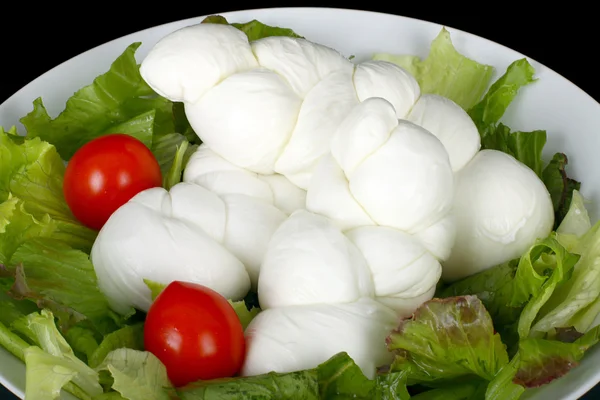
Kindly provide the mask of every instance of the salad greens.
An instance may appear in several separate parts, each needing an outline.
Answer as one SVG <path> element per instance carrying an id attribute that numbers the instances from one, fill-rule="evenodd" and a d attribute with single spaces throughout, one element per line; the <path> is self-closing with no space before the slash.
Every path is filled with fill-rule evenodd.
<path id="1" fill-rule="evenodd" d="M 427 59 L 378 53 L 373 58 L 397 63 L 415 76 L 424 93 L 436 93 L 452 99 L 470 115 L 479 130 L 483 148 L 501 150 L 526 164 L 542 179 L 552 197 L 556 218 L 555 229 L 548 238 L 539 240 L 520 257 L 446 286 L 441 285 L 436 295 L 390 333 L 386 344 L 395 357 L 390 365 L 383 365 L 375 379 L 368 379 L 347 353 L 340 353 L 313 369 L 289 373 L 196 382 L 181 388 L 172 388 L 162 363 L 143 348 L 144 313 L 132 309 L 125 316 L 114 313 L 99 288 L 89 254 L 97 233 L 83 226 L 71 214 L 62 193 L 65 164 L 80 146 L 99 136 L 114 132 L 126 133 L 139 139 L 151 149 L 159 162 L 167 189 L 180 182 L 187 160 L 200 143 L 179 104 L 158 96 L 141 78 L 135 55 L 140 43 L 132 43 L 113 63 L 108 71 L 69 98 L 63 111 L 54 119 L 49 116 L 41 99 L 35 99 L 32 111 L 21 119 L 27 131 L 20 137 L 14 128 L 0 133 L 0 344 L 26 364 L 26 393 L 29 400 L 57 398 L 62 388 L 80 399 L 300 399 L 378 399 L 399 400 L 518 399 L 527 388 L 540 386 L 567 373 L 599 339 L 600 287 L 600 223 L 592 225 L 579 190 L 580 183 L 566 176 L 567 156 L 558 152 L 548 164 L 542 160 L 546 131 L 514 132 L 499 121 L 520 90 L 535 82 L 533 67 L 524 59 L 516 61 L 491 85 L 494 69 L 463 56 L 453 47 L 449 32 L 443 29 L 433 42 Z M 231 24 L 253 40 L 269 36 L 302 37 L 289 29 L 268 26 L 254 20 L 244 24 Z M 261 311 L 254 294 L 250 293 L 244 301 L 230 302 L 245 327 Z M 165 286 L 146 280 L 154 299 Z M 204 22 L 228 24 L 222 16 L 210 16 Z"/>
<path id="2" fill-rule="evenodd" d="M 418 56 L 406 55 L 395 55 L 384 53 L 376 53 L 372 59 L 392 62 L 402 67 L 412 74 L 417 80 L 423 93 L 437 94 L 451 99 L 463 108 L 468 109 L 475 105 L 487 89 L 494 70 L 491 66 L 481 64 L 462 55 L 454 48 L 448 31 L 444 27 L 431 44 L 428 57 L 422 61 Z"/>

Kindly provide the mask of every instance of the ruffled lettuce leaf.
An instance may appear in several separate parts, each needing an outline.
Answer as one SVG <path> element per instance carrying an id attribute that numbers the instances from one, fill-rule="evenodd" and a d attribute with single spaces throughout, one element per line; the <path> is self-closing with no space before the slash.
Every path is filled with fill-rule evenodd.
<path id="1" fill-rule="evenodd" d="M 163 175 L 163 187 L 168 190 L 169 190 L 178 183 L 182 182 L 183 172 L 191 155 L 196 149 L 197 145 L 190 146 L 189 142 L 186 140 L 182 140 L 179 146 L 176 147 L 174 158 L 169 169 L 166 174 Z"/>
<path id="2" fill-rule="evenodd" d="M 124 348 L 132 350 L 136 350 L 140 351 L 144 350 L 143 323 L 137 323 L 132 325 L 127 325 L 120 329 L 110 333 L 105 336 L 100 344 L 95 349 L 88 358 L 88 365 L 93 368 L 97 368 L 106 358 L 113 351 Z"/>
<path id="3" fill-rule="evenodd" d="M 95 79 L 93 83 L 77 91 L 66 103 L 65 109 L 54 119 L 49 116 L 41 98 L 34 100 L 34 109 L 21 120 L 27 131 L 27 138 L 39 138 L 55 146 L 62 159 L 69 160 L 80 147 L 94 138 L 111 133 L 122 133 L 130 135 L 138 139 L 151 149 L 160 163 L 163 175 L 167 173 L 174 161 L 177 149 L 183 139 L 196 145 L 202 143 L 191 127 L 185 115 L 181 103 L 174 103 L 156 94 L 146 83 L 141 76 L 135 56 L 136 51 L 141 43 L 136 42 L 130 45 L 112 64 L 109 70 Z M 179 140 L 175 143 L 172 136 L 165 140 L 164 136 L 174 135 Z"/>
<path id="4" fill-rule="evenodd" d="M 242 378 L 227 378 L 196 382 L 177 389 L 177 397 L 182 400 L 237 400 L 250 399 L 279 400 L 319 400 L 317 374 L 315 370 L 305 370 L 289 373 L 273 373 Z"/>
<path id="5" fill-rule="evenodd" d="M 566 169 L 568 163 L 567 156 L 563 153 L 556 153 L 551 160 L 546 166 L 543 171 L 541 177 L 551 196 L 552 201 L 555 214 L 555 228 L 557 228 L 562 222 L 571 205 L 571 201 L 574 191 L 579 191 L 581 187 L 581 183 L 567 176 Z"/>
<path id="6" fill-rule="evenodd" d="M 570 248 L 571 252 L 579 256 L 579 261 L 575 264 L 570 278 L 554 289 L 549 298 L 536 314 L 534 323 L 531 329 L 531 336 L 538 337 L 552 337 L 556 336 L 558 328 L 573 328 L 576 332 L 584 333 L 597 324 L 597 320 L 600 313 L 600 222 L 581 235 L 582 228 L 589 225 L 589 216 L 582 217 L 582 213 L 576 211 L 581 209 L 583 201 L 579 193 L 575 190 L 571 207 L 574 211 L 570 212 L 559 229 L 558 239 Z"/>
<path id="7" fill-rule="evenodd" d="M 526 59 L 520 59 L 515 61 L 509 65 L 505 73 L 491 85 L 489 89 L 483 98 L 471 108 L 468 111 L 484 140 L 487 135 L 492 134 L 493 128 L 500 120 L 506 111 L 508 107 L 515 98 L 521 88 L 536 81 L 534 77 L 535 70 Z"/>
<path id="8" fill-rule="evenodd" d="M 168 100 L 157 97 L 151 104 L 152 108 L 140 110 L 140 102 L 136 100 L 155 95 L 152 90 L 141 77 L 134 53 L 142 43 L 133 43 L 113 62 L 109 70 L 95 79 L 93 83 L 80 89 L 67 101 L 65 109 L 54 119 L 50 117 L 40 97 L 34 101 L 34 109 L 20 120 L 27 130 L 27 138 L 38 137 L 54 145 L 64 160 L 69 160 L 77 149 L 94 138 L 110 132 L 114 132 L 114 127 L 139 139 L 150 147 L 153 139 L 155 118 L 162 118 L 162 121 L 168 120 L 167 116 L 158 116 L 157 113 L 163 112 L 171 106 Z M 171 125 L 165 129 L 173 133 L 174 127 Z"/>
<path id="9" fill-rule="evenodd" d="M 26 368 L 26 399 L 57 399 L 60 395 L 61 389 L 65 388 L 82 399 L 90 399 L 104 392 L 100 385 L 98 373 L 77 358 L 69 345 L 57 330 L 52 313 L 46 310 L 40 312 L 31 314 L 13 324 L 17 331 L 28 338 L 33 345 L 27 347 L 23 351 Z"/>
<path id="10" fill-rule="evenodd" d="M 482 149 L 489 149 L 498 150 L 511 155 L 532 169 L 537 175 L 541 177 L 544 164 L 542 160 L 542 150 L 546 142 L 546 131 L 538 130 L 530 132 L 511 132 L 510 128 L 499 122 L 512 102 L 523 87 L 537 81 L 534 77 L 535 70 L 526 59 L 520 59 L 509 65 L 505 73 L 496 81 L 492 85 L 481 101 L 468 111 L 479 131 L 481 137 Z"/>
<path id="11" fill-rule="evenodd" d="M 525 337 L 519 340 L 516 352 L 509 362 L 508 355 L 498 333 L 494 331 L 491 319 L 480 300 L 475 296 L 459 296 L 442 300 L 434 299 L 427 302 L 416 311 L 412 318 L 402 321 L 399 328 L 387 337 L 388 346 L 396 355 L 389 371 L 405 371 L 409 385 L 419 384 L 426 389 L 412 397 L 419 400 L 450 399 L 469 399 L 504 400 L 518 399 L 529 388 L 534 388 L 548 383 L 564 375 L 577 365 L 587 350 L 599 341 L 600 327 L 592 329 L 568 342 L 541 338 Z"/>
<path id="12" fill-rule="evenodd" d="M 411 318 L 401 321 L 399 327 L 389 335 L 386 341 L 389 350 L 395 353 L 395 358 L 390 368 L 390 372 L 406 371 L 408 384 L 429 384 L 452 383 L 461 378 L 492 380 L 498 371 L 509 362 L 507 351 L 498 333 L 495 333 L 491 317 L 480 300 L 475 296 L 458 296 L 445 299 L 433 299 L 420 306 Z"/>
<path id="13" fill-rule="evenodd" d="M 404 68 L 415 77 L 419 84 L 423 94 L 437 94 L 449 98 L 466 110 L 474 106 L 481 98 L 488 87 L 494 71 L 493 67 L 479 63 L 462 55 L 455 49 L 448 31 L 444 27 L 431 44 L 428 56 L 422 60 L 418 56 L 396 55 L 385 53 L 374 54 L 373 59 L 391 62 Z"/>
<path id="14" fill-rule="evenodd" d="M 17 247 L 28 238 L 39 236 L 57 238 L 75 248 L 85 251 L 90 250 L 97 233 L 84 226 L 75 219 L 64 199 L 62 187 L 65 167 L 60 157 L 53 146 L 39 139 L 23 140 L 13 140 L 17 136 L 0 130 L 0 263 L 7 265 Z"/>
<path id="15" fill-rule="evenodd" d="M 578 339 L 569 343 L 553 340 L 528 338 L 520 341 L 517 352 L 509 364 L 502 369 L 488 386 L 485 397 L 486 400 L 512 400 L 520 398 L 526 389 L 539 387 L 563 376 L 576 366 L 589 348 L 598 342 L 600 330 L 596 327 Z"/>
<path id="16" fill-rule="evenodd" d="M 334 356 L 317 368 L 317 374 L 320 398 L 325 399 L 365 399 L 407 400 L 411 398 L 408 392 L 406 384 L 407 371 L 392 372 L 379 375 L 373 380 L 368 379 L 362 372 L 360 368 L 348 354 L 344 352 Z"/>
<path id="17" fill-rule="evenodd" d="M 96 371 L 108 371 L 113 378 L 112 389 L 117 392 L 124 398 L 130 400 L 170 400 L 169 392 L 173 389 L 168 377 L 165 366 L 152 353 L 128 348 L 120 348 L 110 352 L 106 357 L 100 366 L 96 367 Z"/>
<path id="18" fill-rule="evenodd" d="M 32 300 L 39 308 L 46 308 L 55 313 L 62 331 L 66 332 L 69 328 L 83 321 L 89 321 L 95 330 L 102 334 L 110 332 L 118 328 L 124 319 L 112 311 L 105 296 L 98 288 L 95 272 L 87 254 L 70 247 L 60 240 L 50 238 L 38 237 L 24 242 L 13 255 L 12 259 L 18 260 L 17 267 L 9 269 L 0 265 L 0 277 L 13 283 L 8 292 L 12 298 Z"/>
<path id="19" fill-rule="evenodd" d="M 553 236 L 535 243 L 520 259 L 510 261 L 468 277 L 445 288 L 437 294 L 441 298 L 468 295 L 476 295 L 482 302 L 492 317 L 495 328 L 502 336 L 504 342 L 511 348 L 516 344 L 520 336 L 517 331 L 527 332 L 531 317 L 536 315 L 535 310 L 542 306 L 547 299 L 548 294 L 552 292 L 558 283 L 568 276 L 579 257 L 568 252 Z M 520 321 L 520 316 L 527 307 L 527 315 Z"/>
<path id="20" fill-rule="evenodd" d="M 288 373 L 270 373 L 256 376 L 240 378 L 228 378 L 196 382 L 177 389 L 177 396 L 183 400 L 240 400 L 244 399 L 287 400 L 315 400 L 319 399 L 342 400 L 350 399 L 363 400 L 406 400 L 410 399 L 406 384 L 406 371 L 383 374 L 372 380 L 365 377 L 361 370 L 347 353 L 339 353 L 313 369 Z"/>

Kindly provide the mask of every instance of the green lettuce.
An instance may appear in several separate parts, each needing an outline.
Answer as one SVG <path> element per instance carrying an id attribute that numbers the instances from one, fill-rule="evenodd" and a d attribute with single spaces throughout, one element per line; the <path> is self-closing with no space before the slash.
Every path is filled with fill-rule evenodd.
<path id="1" fill-rule="evenodd" d="M 409 385 L 421 385 L 422 391 L 413 397 L 420 400 L 471 399 L 506 400 L 518 399 L 529 388 L 534 388 L 548 383 L 564 375 L 577 365 L 587 350 L 599 341 L 600 327 L 593 328 L 585 334 L 567 341 L 528 337 L 522 337 L 518 342 L 515 353 L 510 359 L 499 334 L 494 331 L 491 319 L 480 300 L 475 296 L 458 296 L 441 300 L 433 299 L 422 305 L 411 318 L 401 322 L 399 328 L 391 333 L 387 340 L 389 349 L 395 353 L 395 359 L 389 369 L 393 372 L 401 371 L 405 373 Z"/>
<path id="2" fill-rule="evenodd" d="M 31 399 L 55 399 L 59 397 L 61 389 L 70 383 L 79 390 L 74 390 L 80 399 L 91 398 L 102 393 L 104 389 L 100 386 L 97 372 L 92 369 L 75 356 L 70 346 L 57 330 L 52 313 L 44 309 L 39 313 L 34 313 L 27 316 L 14 326 L 19 332 L 29 338 L 34 345 L 23 350 L 26 367 L 26 398 Z"/>
<path id="3" fill-rule="evenodd" d="M 404 68 L 415 77 L 420 86 L 422 94 L 436 94 L 449 98 L 466 110 L 468 110 L 478 102 L 488 87 L 494 71 L 492 66 L 481 64 L 462 55 L 453 46 L 449 32 L 444 27 L 431 44 L 428 56 L 422 60 L 418 56 L 398 55 L 379 53 L 374 55 L 373 59 L 391 62 Z"/>
<path id="4" fill-rule="evenodd" d="M 173 388 L 168 378 L 165 366 L 151 352 L 140 351 L 127 348 L 121 348 L 110 352 L 106 357 L 101 365 L 96 368 L 96 371 L 109 371 L 113 379 L 112 389 L 128 400 L 169 400 L 170 398 L 168 390 Z"/>
<path id="5" fill-rule="evenodd" d="M 406 400 L 410 399 L 406 384 L 406 373 L 398 372 L 379 375 L 373 380 L 368 379 L 347 353 L 342 352 L 333 356 L 327 361 L 312 369 L 287 373 L 270 373 L 256 376 L 240 378 L 228 378 L 196 382 L 177 389 L 177 396 L 183 400 L 241 400 L 245 399 L 286 400 L 316 400 L 320 399 L 337 400 L 353 399 L 360 400 Z"/>
<path id="6" fill-rule="evenodd" d="M 361 399 L 368 400 L 372 399 L 401 400 L 406 400 L 410 399 L 406 384 L 407 376 L 406 371 L 392 372 L 378 375 L 375 379 L 371 380 L 366 377 L 348 354 L 343 352 L 334 356 L 324 363 L 318 366 L 317 371 L 318 382 L 320 398 L 325 399 L 339 400 L 346 399 Z"/>
<path id="7" fill-rule="evenodd" d="M 559 227 L 570 207 L 573 196 L 573 192 L 580 190 L 581 184 L 580 182 L 568 177 L 566 173 L 566 168 L 568 163 L 567 156 L 563 153 L 556 153 L 544 169 L 541 177 L 551 196 L 552 201 L 555 214 L 555 228 Z"/>
<path id="8" fill-rule="evenodd" d="M 229 23 L 224 17 L 217 15 L 213 15 L 205 18 L 201 23 L 228 24 L 238 29 L 247 35 L 249 41 L 253 41 L 267 37 L 276 36 L 281 36 L 297 38 L 303 38 L 299 35 L 292 30 L 287 28 L 275 27 L 264 24 L 259 21 L 254 20 L 244 23 Z"/>
<path id="9" fill-rule="evenodd" d="M 526 59 L 521 59 L 515 61 L 509 65 L 505 73 L 497 80 L 493 83 L 481 101 L 468 110 L 468 112 L 484 139 L 487 134 L 486 130 L 498 123 L 506 111 L 508 107 L 517 95 L 519 90 L 525 86 L 535 82 L 534 75 L 535 71 L 533 67 Z"/>
<path id="10" fill-rule="evenodd" d="M 168 189 L 181 181 L 181 174 L 193 152 L 197 150 L 199 144 L 190 144 L 183 134 L 175 133 L 170 133 L 160 137 L 154 142 L 152 150 L 160 167 L 163 178 L 163 187 Z"/>
<path id="11" fill-rule="evenodd" d="M 38 137 L 54 145 L 64 160 L 69 160 L 80 147 L 91 140 L 105 133 L 114 132 L 113 127 L 118 126 L 126 133 L 133 135 L 148 145 L 152 144 L 154 119 L 165 108 L 155 106 L 157 101 L 168 107 L 172 104 L 165 99 L 159 98 L 151 103 L 152 109 L 140 110 L 140 102 L 135 101 L 155 94 L 142 78 L 134 55 L 141 43 L 133 43 L 113 62 L 109 70 L 95 79 L 93 83 L 79 90 L 67 101 L 65 109 L 54 119 L 49 116 L 40 97 L 34 101 L 34 109 L 20 120 L 27 130 L 27 138 Z M 172 132 L 175 127 L 166 128 Z"/>
<path id="12" fill-rule="evenodd" d="M 194 144 L 186 154 L 186 158 L 201 142 L 189 124 L 181 103 L 174 103 L 156 94 L 146 83 L 141 76 L 135 57 L 135 53 L 141 43 L 136 42 L 130 45 L 112 64 L 109 70 L 95 79 L 93 83 L 77 91 L 67 102 L 64 110 L 54 119 L 49 116 L 40 97 L 33 102 L 34 109 L 21 120 L 27 131 L 27 138 L 39 138 L 53 145 L 64 160 L 69 160 L 80 147 L 94 138 L 111 133 L 122 133 L 130 135 L 140 140 L 150 148 L 159 162 L 163 175 L 167 174 L 174 162 L 178 146 L 184 141 Z"/>
<path id="13" fill-rule="evenodd" d="M 570 218 L 563 221 L 565 226 L 559 227 L 558 239 L 565 242 L 571 249 L 570 251 L 580 257 L 573 269 L 571 276 L 553 291 L 547 301 L 536 315 L 534 324 L 531 328 L 531 335 L 537 337 L 551 337 L 556 335 L 556 328 L 564 328 L 573 327 L 576 331 L 584 333 L 592 327 L 600 312 L 600 222 L 581 235 L 581 227 L 589 226 L 589 221 L 581 221 L 581 213 L 573 212 L 568 214 Z M 579 210 L 582 206 L 582 199 L 579 193 L 575 190 L 572 203 L 572 209 Z M 576 219 L 576 223 L 571 219 Z M 570 229 L 575 233 L 570 233 Z"/>
<path id="14" fill-rule="evenodd" d="M 440 291 L 437 295 L 442 298 L 466 295 L 475 295 L 481 300 L 493 319 L 495 328 L 502 336 L 505 343 L 512 347 L 519 340 L 518 330 L 527 331 L 527 321 L 536 315 L 535 310 L 542 305 L 548 294 L 556 287 L 556 283 L 569 274 L 579 257 L 570 253 L 554 238 L 550 237 L 539 241 L 529 248 L 521 258 L 504 263 L 468 277 L 449 286 Z M 520 321 L 519 319 L 526 306 L 528 315 Z"/>
<path id="15" fill-rule="evenodd" d="M 97 233 L 78 222 L 72 214 L 64 198 L 62 187 L 65 167 L 60 157 L 53 146 L 39 139 L 23 140 L 13 140 L 15 136 L 0 129 L 0 263 L 7 264 L 13 253 L 20 244 L 29 238 L 38 236 L 55 237 L 76 248 L 85 251 L 90 250 Z"/>
<path id="16" fill-rule="evenodd" d="M 482 149 L 489 149 L 498 150 L 511 155 L 532 169 L 537 175 L 541 177 L 544 164 L 542 160 L 542 151 L 546 141 L 546 131 L 538 130 L 530 132 L 513 132 L 506 126 L 499 122 L 521 88 L 537 81 L 534 77 L 535 70 L 526 59 L 521 59 L 510 64 L 506 71 L 498 80 L 493 83 L 483 99 L 468 111 L 478 129 L 481 137 Z"/>
<path id="17" fill-rule="evenodd" d="M 178 183 L 180 183 L 182 179 L 182 175 L 188 160 L 194 150 L 189 148 L 189 143 L 187 140 L 183 140 L 180 145 L 176 147 L 176 150 L 174 158 L 168 171 L 163 177 L 163 187 L 168 190 Z"/>
<path id="18" fill-rule="evenodd" d="M 111 310 L 105 297 L 98 287 L 95 272 L 87 254 L 71 248 L 59 240 L 44 237 L 30 239 L 19 247 L 12 257 L 20 262 L 14 269 L 0 268 L 0 277 L 9 278 L 12 284 L 8 293 L 16 299 L 27 299 L 35 302 L 38 307 L 51 309 L 56 315 L 62 330 L 66 331 L 72 326 L 85 320 L 89 321 L 97 331 L 103 334 L 113 331 L 118 327 L 122 320 L 118 315 Z"/>
<path id="19" fill-rule="evenodd" d="M 396 354 L 395 358 L 391 366 L 391 372 L 406 371 L 408 384 L 428 384 L 443 382 L 450 383 L 457 379 L 466 377 L 482 379 L 488 381 L 492 380 L 498 371 L 509 361 L 507 352 L 499 334 L 494 332 L 492 320 L 481 301 L 475 296 L 461 296 L 444 299 L 435 299 L 427 302 L 418 308 L 410 319 L 403 320 L 397 329 L 391 333 L 387 339 L 388 349 Z"/>
<path id="20" fill-rule="evenodd" d="M 97 368 L 106 358 L 113 351 L 124 348 L 141 351 L 144 350 L 144 339 L 143 335 L 144 331 L 144 327 L 143 323 L 136 323 L 132 325 L 127 325 L 120 329 L 110 333 L 105 336 L 102 341 L 88 358 L 88 365 L 93 368 Z"/>
<path id="21" fill-rule="evenodd" d="M 250 399 L 273 400 L 319 400 L 317 374 L 315 370 L 306 370 L 288 373 L 272 373 L 242 378 L 227 378 L 196 382 L 177 389 L 177 397 L 182 400 L 241 400 Z"/>

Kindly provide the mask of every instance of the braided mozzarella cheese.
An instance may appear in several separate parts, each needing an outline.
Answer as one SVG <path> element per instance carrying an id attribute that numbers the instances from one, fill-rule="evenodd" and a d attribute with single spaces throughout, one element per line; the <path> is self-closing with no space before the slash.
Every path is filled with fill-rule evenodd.
<path id="1" fill-rule="evenodd" d="M 313 367 L 340 351 L 347 351 L 367 376 L 374 376 L 375 367 L 389 360 L 383 340 L 395 323 L 432 297 L 446 261 L 453 265 L 467 264 L 446 275 L 454 277 L 478 270 L 485 252 L 507 243 L 480 240 L 472 231 L 481 225 L 472 221 L 484 217 L 493 206 L 474 199 L 476 214 L 469 214 L 469 189 L 460 182 L 471 182 L 472 170 L 497 161 L 477 156 L 481 146 L 479 133 L 467 113 L 450 100 L 433 94 L 422 94 L 416 80 L 402 68 L 382 60 L 355 64 L 330 48 L 300 38 L 270 37 L 250 43 L 236 28 L 226 25 L 201 24 L 181 29 L 159 41 L 141 65 L 141 74 L 151 87 L 170 100 L 183 102 L 190 125 L 204 143 L 191 158 L 184 174 L 184 182 L 203 188 L 221 200 L 233 195 L 259 202 L 273 212 L 260 211 L 246 219 L 230 240 L 214 239 L 231 257 L 231 269 L 249 272 L 248 282 L 220 292 L 236 296 L 251 284 L 257 286 L 262 312 L 252 321 L 246 332 L 248 350 L 243 375 L 253 375 L 271 371 L 286 372 Z M 531 244 L 541 229 L 524 229 L 518 240 Z M 499 220 L 519 211 L 498 207 L 495 217 Z M 530 226 L 539 222 L 541 218 L 510 219 Z M 243 237 L 256 235 L 251 226 L 262 228 L 259 239 Z M 165 281 L 167 276 L 156 274 L 147 278 Z M 455 244 L 456 235 L 473 239 Z M 243 212 L 254 213 L 254 202 Z M 213 286 L 229 284 L 214 281 Z"/>

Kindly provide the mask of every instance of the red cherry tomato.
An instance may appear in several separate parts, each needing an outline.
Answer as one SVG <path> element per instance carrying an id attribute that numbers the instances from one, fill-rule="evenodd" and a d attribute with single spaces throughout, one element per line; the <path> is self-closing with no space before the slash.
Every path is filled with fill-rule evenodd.
<path id="1" fill-rule="evenodd" d="M 95 139 L 87 143 L 76 152 L 67 165 L 63 185 L 63 191 L 67 203 L 76 218 L 83 224 L 93 229 L 99 230 L 109 218 L 112 213 L 138 193 L 146 189 L 162 185 L 162 177 L 159 165 L 155 157 L 143 142 L 128 135 L 120 134 L 110 134 Z"/>
<path id="2" fill-rule="evenodd" d="M 195 381 L 229 377 L 233 376 L 241 369 L 245 354 L 245 342 L 243 329 L 240 321 L 232 306 L 225 298 L 211 289 L 198 284 L 175 281 L 168 285 L 157 297 L 148 311 L 144 328 L 144 348 L 161 360 L 167 369 L 167 373 L 174 386 L 179 387 Z"/>

